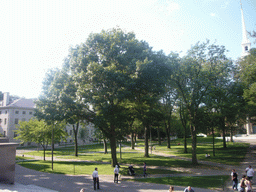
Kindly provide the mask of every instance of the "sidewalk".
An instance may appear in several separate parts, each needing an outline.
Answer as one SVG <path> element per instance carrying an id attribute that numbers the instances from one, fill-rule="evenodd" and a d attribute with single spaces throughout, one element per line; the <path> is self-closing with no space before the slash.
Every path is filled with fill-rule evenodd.
<path id="1" fill-rule="evenodd" d="M 28 169 L 18 165 L 16 165 L 16 170 L 15 185 L 0 184 L 0 191 L 7 192 L 33 192 L 37 191 L 46 192 L 54 192 L 58 191 L 63 192 L 79 192 L 81 188 L 85 188 L 87 192 L 93 191 L 92 180 L 91 175 L 84 175 L 76 176 L 70 175 L 52 174 L 40 172 Z M 249 151 L 246 156 L 245 161 L 241 163 L 240 167 L 235 167 L 204 161 L 198 161 L 201 163 L 221 167 L 221 169 L 198 169 L 194 168 L 186 169 L 186 171 L 190 171 L 194 174 L 189 174 L 185 172 L 178 174 L 168 175 L 168 176 L 181 176 L 224 175 L 230 175 L 231 169 L 235 168 L 239 174 L 239 180 L 244 173 L 244 170 L 250 163 L 255 170 L 256 160 L 256 145 L 252 145 Z M 130 191 L 135 192 L 166 192 L 170 186 L 167 185 L 153 184 L 149 183 L 137 182 L 122 181 L 118 184 L 113 183 L 113 176 L 100 175 L 100 183 L 101 191 L 113 191 L 126 192 Z M 196 192 L 204 192 L 223 191 L 222 189 L 216 190 L 208 190 L 206 189 L 194 188 Z M 232 191 L 232 181 L 227 182 L 224 191 Z M 175 192 L 183 192 L 185 187 L 174 186 Z M 169 156 L 173 158 L 180 158 L 160 153 L 157 155 Z M 159 175 L 156 177 L 163 177 L 167 176 L 167 175 Z M 122 176 L 123 179 L 130 177 L 128 176 Z M 181 158 L 184 160 L 191 160 L 188 158 Z M 148 177 L 155 176 L 157 175 L 151 175 Z M 149 166 L 148 166 L 148 168 L 154 168 Z M 254 177 L 254 184 L 256 181 Z M 155 151 L 154 154 L 158 154 Z"/>
<path id="2" fill-rule="evenodd" d="M 46 188 L 45 190 L 39 190 L 42 192 L 53 192 L 48 190 L 50 189 L 61 192 L 79 192 L 81 188 L 84 188 L 86 192 L 90 192 L 94 191 L 93 186 L 91 175 L 77 176 L 63 175 L 44 173 L 28 169 L 18 165 L 16 165 L 16 184 L 13 186 L 20 185 L 18 186 L 25 185 L 34 185 Z M 122 181 L 119 184 L 113 183 L 113 176 L 105 176 L 100 175 L 100 187 L 102 192 L 108 191 L 129 192 L 157 192 L 155 191 L 162 192 L 166 192 L 170 186 L 166 185 L 136 182 Z M 196 188 L 194 188 L 196 192 L 213 192 L 216 190 L 211 190 Z M 0 184 L 0 189 L 4 190 L 13 185 Z M 176 192 L 183 192 L 184 187 L 174 186 Z M 17 192 L 27 192 L 26 189 L 18 189 Z M 11 189 L 7 192 L 15 190 Z"/>

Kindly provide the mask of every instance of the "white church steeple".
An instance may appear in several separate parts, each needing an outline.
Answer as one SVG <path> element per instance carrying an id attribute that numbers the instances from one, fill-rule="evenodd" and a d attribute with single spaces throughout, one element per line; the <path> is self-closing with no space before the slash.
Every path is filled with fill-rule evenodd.
<path id="1" fill-rule="evenodd" d="M 243 36 L 241 45 L 242 47 L 242 52 L 241 56 L 243 57 L 249 54 L 249 51 L 251 47 L 251 43 L 249 39 L 248 38 L 245 24 L 244 19 L 243 11 L 242 6 L 241 0 L 240 1 L 241 8 L 242 24 L 242 32 Z"/>

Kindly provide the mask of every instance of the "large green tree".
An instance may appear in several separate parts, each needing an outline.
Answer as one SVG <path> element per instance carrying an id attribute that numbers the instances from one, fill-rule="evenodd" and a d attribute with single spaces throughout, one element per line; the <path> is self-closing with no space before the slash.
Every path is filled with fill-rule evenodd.
<path id="1" fill-rule="evenodd" d="M 225 47 L 213 44 L 211 45 L 208 40 L 206 43 L 198 43 L 189 50 L 187 55 L 179 59 L 178 63 L 174 62 L 173 69 L 172 77 L 171 78 L 174 83 L 179 95 L 184 103 L 184 106 L 188 112 L 189 121 L 190 125 L 190 130 L 192 138 L 192 164 L 198 164 L 196 154 L 196 150 L 197 140 L 196 136 L 198 129 L 198 122 L 200 122 L 200 117 L 199 113 L 200 107 L 203 102 L 203 98 L 212 84 L 213 80 L 222 73 L 222 66 L 230 62 L 225 56 Z"/>
<path id="2" fill-rule="evenodd" d="M 100 33 L 91 33 L 86 42 L 71 50 L 70 59 L 70 64 L 75 81 L 78 88 L 77 94 L 84 104 L 89 104 L 88 110 L 90 113 L 85 117 L 96 125 L 109 140 L 110 141 L 112 161 L 112 166 L 117 165 L 116 150 L 116 139 L 121 137 L 128 133 L 129 122 L 129 106 L 127 106 L 127 100 L 134 100 L 134 95 L 133 94 L 136 88 L 136 84 L 135 80 L 142 76 L 142 71 L 147 71 L 156 69 L 156 63 L 148 59 L 151 49 L 147 43 L 143 41 L 138 41 L 133 33 L 126 33 L 119 29 L 114 29 L 110 30 L 104 31 Z M 144 85 L 150 82 L 140 82 Z M 149 81 L 152 76 L 147 76 Z"/>

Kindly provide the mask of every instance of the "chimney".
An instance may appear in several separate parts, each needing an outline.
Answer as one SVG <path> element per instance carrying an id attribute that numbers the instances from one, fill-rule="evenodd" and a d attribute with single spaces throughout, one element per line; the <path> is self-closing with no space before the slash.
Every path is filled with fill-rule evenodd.
<path id="1" fill-rule="evenodd" d="M 9 103 L 9 92 L 5 92 L 4 94 L 3 92 L 3 106 L 7 106 Z"/>

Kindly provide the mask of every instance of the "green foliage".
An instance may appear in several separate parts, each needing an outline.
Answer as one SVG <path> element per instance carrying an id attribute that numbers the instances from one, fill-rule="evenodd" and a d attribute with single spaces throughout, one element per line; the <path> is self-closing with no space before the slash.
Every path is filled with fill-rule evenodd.
<path id="1" fill-rule="evenodd" d="M 65 125 L 65 123 L 59 123 L 55 125 L 49 125 L 44 121 L 43 120 L 39 121 L 35 119 L 31 119 L 28 121 L 19 121 L 18 130 L 15 132 L 19 135 L 14 139 L 20 140 L 24 142 L 34 142 L 41 145 L 43 148 L 47 148 L 48 144 L 51 144 L 52 133 L 52 129 L 54 129 L 54 142 L 60 142 L 61 140 L 65 141 L 66 139 L 67 134 L 64 130 L 63 128 Z"/>

